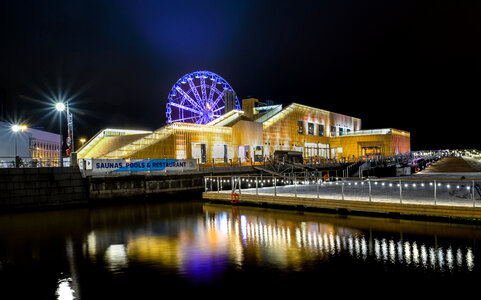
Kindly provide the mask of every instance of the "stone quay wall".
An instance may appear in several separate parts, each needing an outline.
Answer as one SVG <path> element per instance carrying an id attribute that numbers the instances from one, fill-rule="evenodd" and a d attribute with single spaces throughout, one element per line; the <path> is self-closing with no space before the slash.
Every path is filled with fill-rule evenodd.
<path id="1" fill-rule="evenodd" d="M 85 180 L 82 176 L 78 168 L 55 168 L 12 168 L 0 169 L 0 212 L 21 209 L 31 209 L 48 208 L 88 204 L 88 191 Z"/>
<path id="2" fill-rule="evenodd" d="M 53 167 L 51 168 L 10 168 L 0 169 L 0 213 L 15 210 L 42 209 L 49 208 L 100 204 L 106 202 L 110 203 L 130 201 L 135 203 L 139 198 L 152 199 L 156 201 L 162 200 L 161 194 L 198 193 L 198 198 L 201 199 L 201 192 L 205 189 L 204 175 L 231 175 L 235 173 L 250 173 L 258 171 L 250 167 L 240 168 L 220 168 L 210 169 L 189 173 L 165 174 L 153 174 L 155 173 L 115 175 L 110 174 L 100 175 L 87 174 L 76 167 L 67 167 L 61 168 Z"/>

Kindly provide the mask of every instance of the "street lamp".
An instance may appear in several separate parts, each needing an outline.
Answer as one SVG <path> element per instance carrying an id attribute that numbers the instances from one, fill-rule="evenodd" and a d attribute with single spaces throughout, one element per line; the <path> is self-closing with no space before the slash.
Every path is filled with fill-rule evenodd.
<path id="1" fill-rule="evenodd" d="M 15 133 L 15 167 L 19 168 L 19 164 L 20 158 L 19 160 L 17 148 L 18 140 L 17 133 L 19 132 L 23 132 L 27 130 L 27 126 L 25 125 L 21 125 L 15 124 L 11 126 L 11 130 Z"/>
<path id="2" fill-rule="evenodd" d="M 57 104 L 56 102 L 55 108 L 56 106 L 56 110 L 60 112 L 65 110 L 65 104 L 62 102 L 58 102 Z"/>
<path id="3" fill-rule="evenodd" d="M 55 105 L 56 110 L 59 112 L 59 133 L 60 137 L 59 156 L 59 166 L 62 167 L 63 167 L 62 147 L 63 138 L 62 137 L 62 113 L 65 109 L 65 104 L 62 102 L 57 102 Z"/>
<path id="4" fill-rule="evenodd" d="M 86 138 L 81 138 L 79 141 L 81 142 L 81 146 L 83 146 L 86 141 Z"/>

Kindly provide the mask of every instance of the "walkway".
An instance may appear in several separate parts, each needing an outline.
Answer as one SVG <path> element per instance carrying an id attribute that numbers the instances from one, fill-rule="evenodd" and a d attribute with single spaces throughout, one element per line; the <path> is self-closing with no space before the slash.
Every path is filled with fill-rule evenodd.
<path id="1" fill-rule="evenodd" d="M 429 216 L 457 217 L 481 220 L 481 173 L 475 170 L 481 170 L 481 164 L 478 160 L 456 157 L 448 157 L 427 168 L 424 172 L 407 177 L 361 179 L 355 178 L 345 178 L 337 180 L 333 178 L 326 182 L 319 180 L 296 177 L 296 181 L 278 177 L 233 177 L 236 184 L 235 192 L 239 194 L 239 203 L 245 202 L 274 204 L 348 210 L 422 215 Z M 206 184 L 207 189 L 203 196 L 207 199 L 212 199 L 230 201 L 232 196 L 231 178 L 212 177 L 207 179 Z M 238 190 L 239 180 L 242 188 Z"/>
<path id="2" fill-rule="evenodd" d="M 473 158 L 463 157 L 447 157 L 430 165 L 428 168 L 420 173 L 447 173 L 468 172 L 481 172 L 481 161 L 477 160 Z"/>

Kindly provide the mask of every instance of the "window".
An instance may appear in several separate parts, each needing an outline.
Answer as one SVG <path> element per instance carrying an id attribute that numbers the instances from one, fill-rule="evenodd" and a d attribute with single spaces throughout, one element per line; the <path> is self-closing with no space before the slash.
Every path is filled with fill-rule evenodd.
<path id="1" fill-rule="evenodd" d="M 314 124 L 312 123 L 308 123 L 308 135 L 314 135 Z"/>
<path id="2" fill-rule="evenodd" d="M 303 128 L 303 121 L 299 121 L 301 120 L 297 121 L 297 130 L 298 134 L 302 134 L 304 133 Z"/>
<path id="3" fill-rule="evenodd" d="M 330 131 L 331 136 L 336 136 L 336 127 L 335 126 L 331 126 L 331 133 Z"/>
<path id="4" fill-rule="evenodd" d="M 339 136 L 342 136 L 343 134 L 344 128 L 339 128 Z"/>
<path id="5" fill-rule="evenodd" d="M 323 124 L 319 124 L 318 127 L 318 136 L 324 136 L 324 126 Z"/>

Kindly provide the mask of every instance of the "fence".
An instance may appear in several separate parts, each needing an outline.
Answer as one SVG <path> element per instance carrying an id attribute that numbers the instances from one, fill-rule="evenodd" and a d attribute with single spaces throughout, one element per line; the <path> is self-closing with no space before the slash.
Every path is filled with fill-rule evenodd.
<path id="1" fill-rule="evenodd" d="M 299 176 L 295 175 L 287 177 L 271 176 L 205 176 L 204 187 L 206 192 L 230 193 L 296 197 L 368 201 L 400 203 L 463 206 L 481 207 L 481 179 L 429 178 L 384 178 L 368 179 L 336 177 L 329 178 L 326 173 L 322 176 L 314 177 Z"/>
<path id="2" fill-rule="evenodd" d="M 47 167 L 59 167 L 59 158 L 53 159 L 41 159 L 29 157 L 22 157 L 16 156 L 18 157 L 0 157 L 0 168 L 24 168 Z M 64 159 L 64 166 L 67 166 L 67 159 Z"/>

